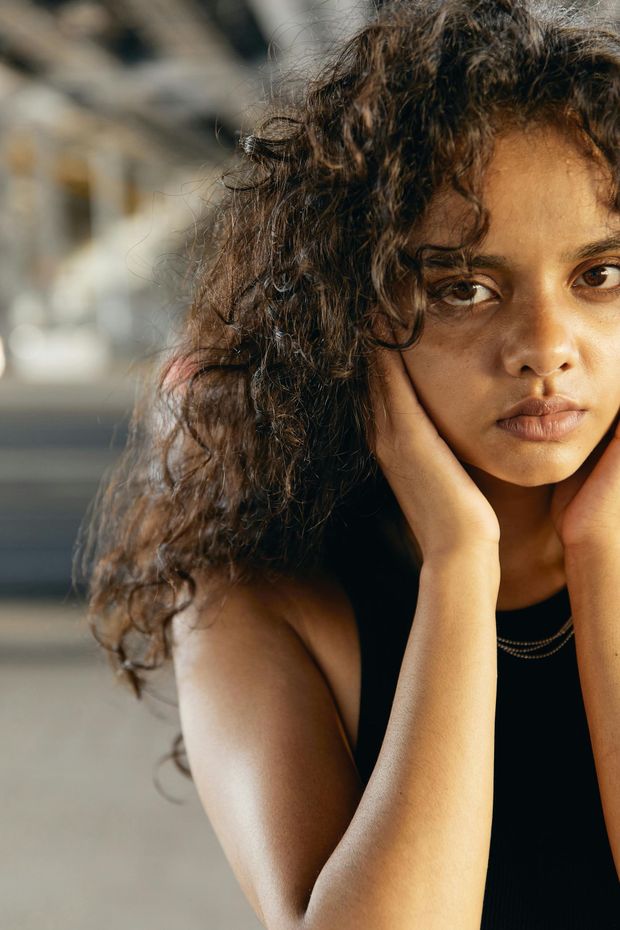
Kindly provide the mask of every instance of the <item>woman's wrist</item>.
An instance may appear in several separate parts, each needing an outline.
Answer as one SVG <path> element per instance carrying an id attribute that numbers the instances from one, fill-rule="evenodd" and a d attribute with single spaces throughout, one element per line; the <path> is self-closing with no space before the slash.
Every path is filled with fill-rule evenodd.
<path id="1" fill-rule="evenodd" d="M 466 565 L 482 566 L 487 570 L 496 569 L 499 581 L 500 568 L 499 549 L 499 543 L 480 539 L 464 540 L 465 541 L 443 543 L 432 547 L 423 554 L 423 564 L 453 564 L 462 563 Z"/>
<path id="2" fill-rule="evenodd" d="M 434 549 L 425 555 L 422 567 L 424 574 L 428 576 L 436 573 L 449 574 L 468 583 L 475 579 L 477 590 L 487 590 L 496 603 L 501 577 L 501 571 L 498 544 L 479 540 L 474 540 L 468 543 L 448 544 Z"/>

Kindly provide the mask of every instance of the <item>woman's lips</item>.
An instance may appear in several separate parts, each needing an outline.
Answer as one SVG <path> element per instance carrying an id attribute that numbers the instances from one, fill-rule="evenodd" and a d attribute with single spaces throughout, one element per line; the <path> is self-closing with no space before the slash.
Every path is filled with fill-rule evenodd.
<path id="1" fill-rule="evenodd" d="M 532 441 L 546 441 L 559 439 L 568 434 L 578 426 L 585 415 L 586 410 L 566 410 L 555 413 L 538 416 L 531 416 L 521 415 L 496 421 L 498 426 L 519 438 Z"/>

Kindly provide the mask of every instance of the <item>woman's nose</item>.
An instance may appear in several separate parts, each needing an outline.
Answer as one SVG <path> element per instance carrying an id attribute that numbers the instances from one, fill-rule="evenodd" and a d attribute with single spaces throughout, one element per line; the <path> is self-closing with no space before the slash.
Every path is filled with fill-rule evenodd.
<path id="1" fill-rule="evenodd" d="M 541 377 L 549 375 L 558 370 L 564 370 L 572 367 L 577 363 L 578 353 L 575 337 L 576 316 L 565 298 L 548 294 L 524 301 L 514 308 L 513 325 L 506 334 L 502 349 L 504 366 L 509 373 L 517 377 L 529 371 Z"/>

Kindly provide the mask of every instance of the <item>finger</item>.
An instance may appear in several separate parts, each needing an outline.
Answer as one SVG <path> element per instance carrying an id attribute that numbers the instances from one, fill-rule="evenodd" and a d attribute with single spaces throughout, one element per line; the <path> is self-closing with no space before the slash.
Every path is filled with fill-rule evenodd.
<path id="1" fill-rule="evenodd" d="M 375 347 L 375 368 L 380 377 L 387 385 L 391 386 L 394 380 L 394 374 L 393 370 L 396 366 L 394 361 L 400 354 L 398 349 L 388 349 L 380 345 Z M 392 325 L 388 321 L 381 317 L 376 322 L 374 328 L 374 335 L 386 343 L 397 343 Z"/>
<path id="2" fill-rule="evenodd" d="M 382 347 L 377 347 L 376 354 L 376 367 L 377 375 L 382 384 L 384 401 L 388 404 L 390 411 L 394 413 L 405 413 L 410 415 L 421 410 L 412 380 L 409 374 L 401 351 L 396 349 L 386 349 Z"/>

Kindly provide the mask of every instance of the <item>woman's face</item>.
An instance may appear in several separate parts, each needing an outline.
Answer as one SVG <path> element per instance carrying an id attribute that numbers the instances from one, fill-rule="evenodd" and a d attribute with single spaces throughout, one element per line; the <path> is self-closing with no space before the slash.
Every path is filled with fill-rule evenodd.
<path id="1" fill-rule="evenodd" d="M 526 133 L 515 131 L 501 136 L 487 174 L 482 198 L 490 211 L 490 229 L 478 252 L 485 253 L 467 276 L 452 267 L 428 266 L 427 279 L 433 290 L 441 284 L 444 302 L 430 306 L 421 340 L 402 354 L 417 395 L 439 431 L 461 461 L 509 483 L 528 486 L 559 482 L 577 470 L 611 426 L 620 406 L 620 218 L 606 207 L 607 181 L 604 170 L 586 159 L 569 139 L 554 130 L 531 130 Z M 550 441 L 533 441 L 501 428 L 497 423 L 513 405 L 531 396 L 546 397 L 559 393 L 575 401 L 586 411 L 575 429 Z M 455 246 L 460 243 L 468 216 L 463 198 L 454 192 L 436 196 L 408 249 L 421 242 Z"/>

